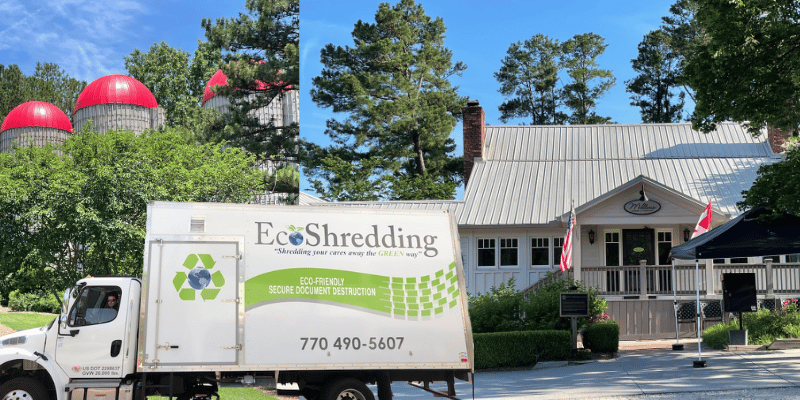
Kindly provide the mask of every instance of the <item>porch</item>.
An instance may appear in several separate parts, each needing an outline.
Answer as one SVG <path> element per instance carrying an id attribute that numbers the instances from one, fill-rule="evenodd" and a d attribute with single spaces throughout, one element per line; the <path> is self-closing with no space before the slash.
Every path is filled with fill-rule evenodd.
<path id="1" fill-rule="evenodd" d="M 694 263 L 676 265 L 674 273 L 672 267 L 663 265 L 615 266 L 583 266 L 569 271 L 569 275 L 598 290 L 598 295 L 608 302 L 607 315 L 620 325 L 620 340 L 675 339 L 675 314 L 673 296 L 673 286 L 677 293 L 678 321 L 679 336 L 683 338 L 697 337 L 696 293 L 699 275 L 701 329 L 704 329 L 716 323 L 729 320 L 731 316 L 722 311 L 722 276 L 727 273 L 755 273 L 759 308 L 779 309 L 786 299 L 800 298 L 800 263 L 775 263 L 768 259 L 763 263 L 731 264 L 716 264 L 711 260 L 701 260 L 696 271 Z M 527 290 L 535 290 L 537 283 Z"/>

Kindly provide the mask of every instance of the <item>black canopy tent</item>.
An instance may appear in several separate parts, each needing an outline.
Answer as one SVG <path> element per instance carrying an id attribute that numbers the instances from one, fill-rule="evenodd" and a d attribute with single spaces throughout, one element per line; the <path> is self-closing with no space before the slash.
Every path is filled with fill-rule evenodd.
<path id="1" fill-rule="evenodd" d="M 738 217 L 672 249 L 669 255 L 675 259 L 682 259 L 687 260 L 768 256 L 800 253 L 800 217 L 780 212 L 776 217 L 762 222 L 759 217 L 773 213 L 770 209 L 760 206 L 747 211 Z"/>
<path id="2" fill-rule="evenodd" d="M 699 264 L 697 260 L 702 259 L 734 258 L 747 257 L 770 256 L 800 253 L 800 217 L 784 213 L 773 214 L 769 208 L 762 206 L 746 211 L 738 217 L 674 248 L 670 252 L 671 259 L 695 260 L 697 289 L 696 293 L 697 336 L 699 341 L 700 335 Z M 698 360 L 693 363 L 695 367 L 705 367 L 706 363 L 702 359 L 701 346 L 698 344 Z M 674 301 L 676 316 L 676 343 L 678 339 L 677 304 L 677 295 L 673 286 Z M 673 282 L 675 278 L 675 266 L 673 260 Z M 672 349 L 678 349 L 683 347 L 676 344 Z M 758 217 L 770 215 L 764 219 Z"/>

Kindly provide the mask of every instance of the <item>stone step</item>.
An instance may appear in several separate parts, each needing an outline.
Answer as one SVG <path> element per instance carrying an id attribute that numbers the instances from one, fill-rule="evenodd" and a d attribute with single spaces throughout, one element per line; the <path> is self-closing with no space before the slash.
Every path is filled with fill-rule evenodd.
<path id="1" fill-rule="evenodd" d="M 769 350 L 781 350 L 800 349 L 800 339 L 776 339 L 773 343 L 766 347 Z"/>

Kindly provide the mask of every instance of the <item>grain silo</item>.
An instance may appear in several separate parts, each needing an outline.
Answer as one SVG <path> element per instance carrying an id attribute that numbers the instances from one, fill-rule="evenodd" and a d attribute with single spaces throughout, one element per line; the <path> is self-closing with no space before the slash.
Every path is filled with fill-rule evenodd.
<path id="1" fill-rule="evenodd" d="M 93 128 L 100 133 L 104 133 L 109 130 L 131 130 L 137 135 L 148 129 L 156 129 L 164 124 L 165 118 L 164 110 L 158 106 L 156 99 L 146 86 L 134 78 L 122 75 L 110 75 L 99 78 L 87 85 L 77 99 L 73 118 L 76 132 L 80 132 L 84 125 L 91 119 Z"/>
<path id="2" fill-rule="evenodd" d="M 299 123 L 299 104 L 296 90 L 290 90 L 281 93 L 266 106 L 251 112 L 256 116 L 261 124 L 268 124 L 272 119 L 274 126 L 284 126 L 294 123 Z M 216 86 L 227 86 L 227 77 L 221 69 L 216 71 L 208 82 L 205 88 L 202 100 L 202 104 L 204 108 L 216 109 L 221 113 L 226 113 L 230 103 L 226 96 L 217 95 L 212 89 Z M 265 89 L 269 85 L 260 81 L 256 81 L 256 89 Z M 254 98 L 255 94 L 249 95 Z"/>
<path id="3" fill-rule="evenodd" d="M 299 123 L 299 106 L 297 90 L 290 90 L 279 93 L 267 106 L 251 111 L 250 115 L 257 117 L 260 123 L 266 125 L 272 120 L 273 126 L 286 126 L 292 123 Z M 227 112 L 230 102 L 226 96 L 218 95 L 211 89 L 217 86 L 227 86 L 227 77 L 220 68 L 209 80 L 204 90 L 202 101 L 202 107 L 210 109 L 214 109 L 223 114 Z M 256 195 L 254 202 L 264 204 L 285 204 L 288 197 L 287 193 L 272 192 L 268 191 L 262 194 Z M 291 166 L 298 170 L 298 163 L 294 157 L 290 157 L 283 163 L 278 163 L 268 160 L 263 161 L 256 167 L 273 175 L 282 164 Z M 269 85 L 260 81 L 255 82 L 256 89 L 267 89 Z M 248 99 L 255 99 L 256 94 L 249 94 Z M 275 133 L 280 135 L 280 130 Z"/>
<path id="4" fill-rule="evenodd" d="M 7 152 L 16 144 L 20 146 L 26 146 L 30 145 L 43 146 L 47 143 L 62 144 L 73 131 L 72 124 L 64 112 L 56 106 L 49 103 L 38 101 L 30 101 L 19 105 L 9 112 L 0 126 L 0 152 Z"/>

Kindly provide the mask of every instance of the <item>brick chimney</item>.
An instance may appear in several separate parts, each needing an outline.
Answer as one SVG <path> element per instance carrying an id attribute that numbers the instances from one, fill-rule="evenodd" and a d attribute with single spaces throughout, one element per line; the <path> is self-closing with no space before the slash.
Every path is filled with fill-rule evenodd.
<path id="1" fill-rule="evenodd" d="M 485 141 L 485 131 L 484 127 L 485 117 L 485 113 L 477 100 L 472 100 L 467 102 L 467 107 L 463 108 L 463 133 L 464 153 L 463 157 L 464 167 L 464 184 L 466 188 L 474 163 L 475 158 L 482 158 Z"/>
<path id="2" fill-rule="evenodd" d="M 767 127 L 768 141 L 772 149 L 775 154 L 784 152 L 781 146 L 786 140 L 792 136 L 791 132 L 789 133 L 785 133 L 781 130 L 768 125 Z"/>

